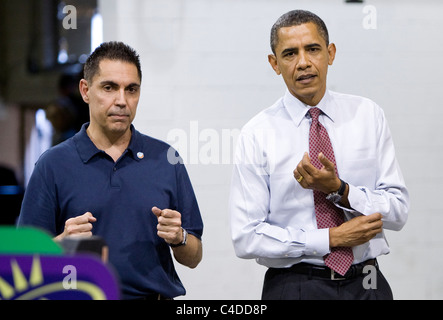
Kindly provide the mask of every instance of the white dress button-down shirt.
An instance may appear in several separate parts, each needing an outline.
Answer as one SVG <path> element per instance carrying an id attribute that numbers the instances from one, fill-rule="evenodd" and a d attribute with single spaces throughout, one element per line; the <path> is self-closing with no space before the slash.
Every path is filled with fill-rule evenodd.
<path id="1" fill-rule="evenodd" d="M 324 265 L 323 256 L 329 253 L 329 229 L 318 229 L 316 223 L 313 194 L 312 190 L 303 189 L 293 176 L 293 172 L 305 152 L 309 152 L 309 131 L 311 120 L 308 112 L 310 108 L 287 91 L 285 96 L 250 120 L 243 128 L 239 137 L 234 164 L 229 207 L 231 218 L 232 239 L 237 256 L 256 259 L 258 263 L 266 266 L 284 268 L 300 262 Z M 328 91 L 317 106 L 322 110 L 319 120 L 328 132 L 334 151 L 339 177 L 349 184 L 349 201 L 352 209 L 343 208 L 347 220 L 359 215 L 367 215 L 377 212 L 381 212 L 384 229 L 400 230 L 406 222 L 409 208 L 409 197 L 402 174 L 396 159 L 393 141 L 382 109 L 369 99 Z M 355 264 L 390 252 L 384 233 L 380 233 L 368 242 L 353 248 Z"/>

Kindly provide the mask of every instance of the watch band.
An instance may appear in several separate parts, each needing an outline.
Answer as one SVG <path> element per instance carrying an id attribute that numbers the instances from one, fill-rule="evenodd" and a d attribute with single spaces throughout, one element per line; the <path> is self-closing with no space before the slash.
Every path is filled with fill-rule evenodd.
<path id="1" fill-rule="evenodd" d="M 341 179 L 340 178 L 341 183 L 340 187 L 337 192 L 340 196 L 343 196 L 346 189 L 346 183 Z"/>
<path id="2" fill-rule="evenodd" d="M 175 244 L 169 244 L 170 247 L 174 248 L 179 247 L 185 245 L 186 245 L 187 239 L 187 235 L 188 235 L 187 231 L 183 228 L 182 227 L 183 237 L 183 241 L 181 243 Z"/>

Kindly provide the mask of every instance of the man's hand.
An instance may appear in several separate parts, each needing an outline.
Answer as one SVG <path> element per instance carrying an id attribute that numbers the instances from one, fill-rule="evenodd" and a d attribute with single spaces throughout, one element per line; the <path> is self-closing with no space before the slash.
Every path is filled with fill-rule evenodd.
<path id="1" fill-rule="evenodd" d="M 337 227 L 331 228 L 329 229 L 330 247 L 353 247 L 365 243 L 371 239 L 377 234 L 381 232 L 383 227 L 382 216 L 380 213 L 375 213 L 367 216 L 362 215 L 354 218 Z"/>
<path id="2" fill-rule="evenodd" d="M 167 209 L 162 210 L 156 207 L 152 207 L 152 211 L 156 216 L 158 220 L 157 231 L 158 236 L 162 238 L 169 244 L 180 244 L 183 240 L 183 233 L 181 225 L 181 215 L 178 211 Z"/>
<path id="3" fill-rule="evenodd" d="M 303 188 L 308 189 L 317 190 L 322 192 L 328 194 L 332 192 L 336 192 L 340 187 L 341 182 L 337 176 L 335 170 L 335 165 L 322 153 L 318 154 L 318 159 L 323 166 L 321 169 L 317 169 L 313 164 L 312 166 L 311 160 L 307 152 L 306 152 L 294 171 L 293 172 L 294 177 L 299 183 Z"/>
<path id="4" fill-rule="evenodd" d="M 164 239 L 169 244 L 178 244 L 183 242 L 183 233 L 181 225 L 181 214 L 177 211 L 166 209 L 162 210 L 153 206 L 152 211 L 156 216 L 158 220 L 157 231 L 158 236 Z M 200 262 L 202 258 L 202 245 L 200 240 L 192 234 L 188 234 L 186 245 L 172 248 L 175 259 L 180 263 L 191 268 L 195 268 Z"/>
<path id="5" fill-rule="evenodd" d="M 92 236 L 92 231 L 93 225 L 91 224 L 97 220 L 89 211 L 83 215 L 68 219 L 65 223 L 65 227 L 63 233 L 54 238 L 54 240 L 59 241 L 68 236 L 79 236 L 88 237 Z"/>

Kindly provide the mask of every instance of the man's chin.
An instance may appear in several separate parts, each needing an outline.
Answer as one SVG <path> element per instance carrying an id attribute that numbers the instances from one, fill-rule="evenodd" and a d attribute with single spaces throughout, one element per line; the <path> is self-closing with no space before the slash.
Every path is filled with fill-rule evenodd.
<path id="1" fill-rule="evenodd" d="M 108 128 L 110 133 L 111 132 L 113 134 L 123 134 L 130 130 L 130 123 L 124 122 L 113 122 Z"/>
<path id="2" fill-rule="evenodd" d="M 304 88 L 297 90 L 290 91 L 296 98 L 304 103 L 312 106 L 317 105 L 320 101 L 324 94 L 324 91 L 321 95 L 318 88 L 311 87 L 307 88 Z"/>

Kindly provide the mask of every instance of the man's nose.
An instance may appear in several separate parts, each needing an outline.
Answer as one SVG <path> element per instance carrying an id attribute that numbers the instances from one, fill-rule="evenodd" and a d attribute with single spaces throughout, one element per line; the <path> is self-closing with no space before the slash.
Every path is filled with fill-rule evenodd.
<path id="1" fill-rule="evenodd" d="M 125 107 L 127 103 L 126 98 L 126 93 L 124 88 L 121 89 L 116 92 L 115 105 L 122 107 Z"/>
<path id="2" fill-rule="evenodd" d="M 305 51 L 303 49 L 299 54 L 297 64 L 297 69 L 299 69 L 303 70 L 309 67 L 310 66 L 310 62 L 309 57 Z"/>

